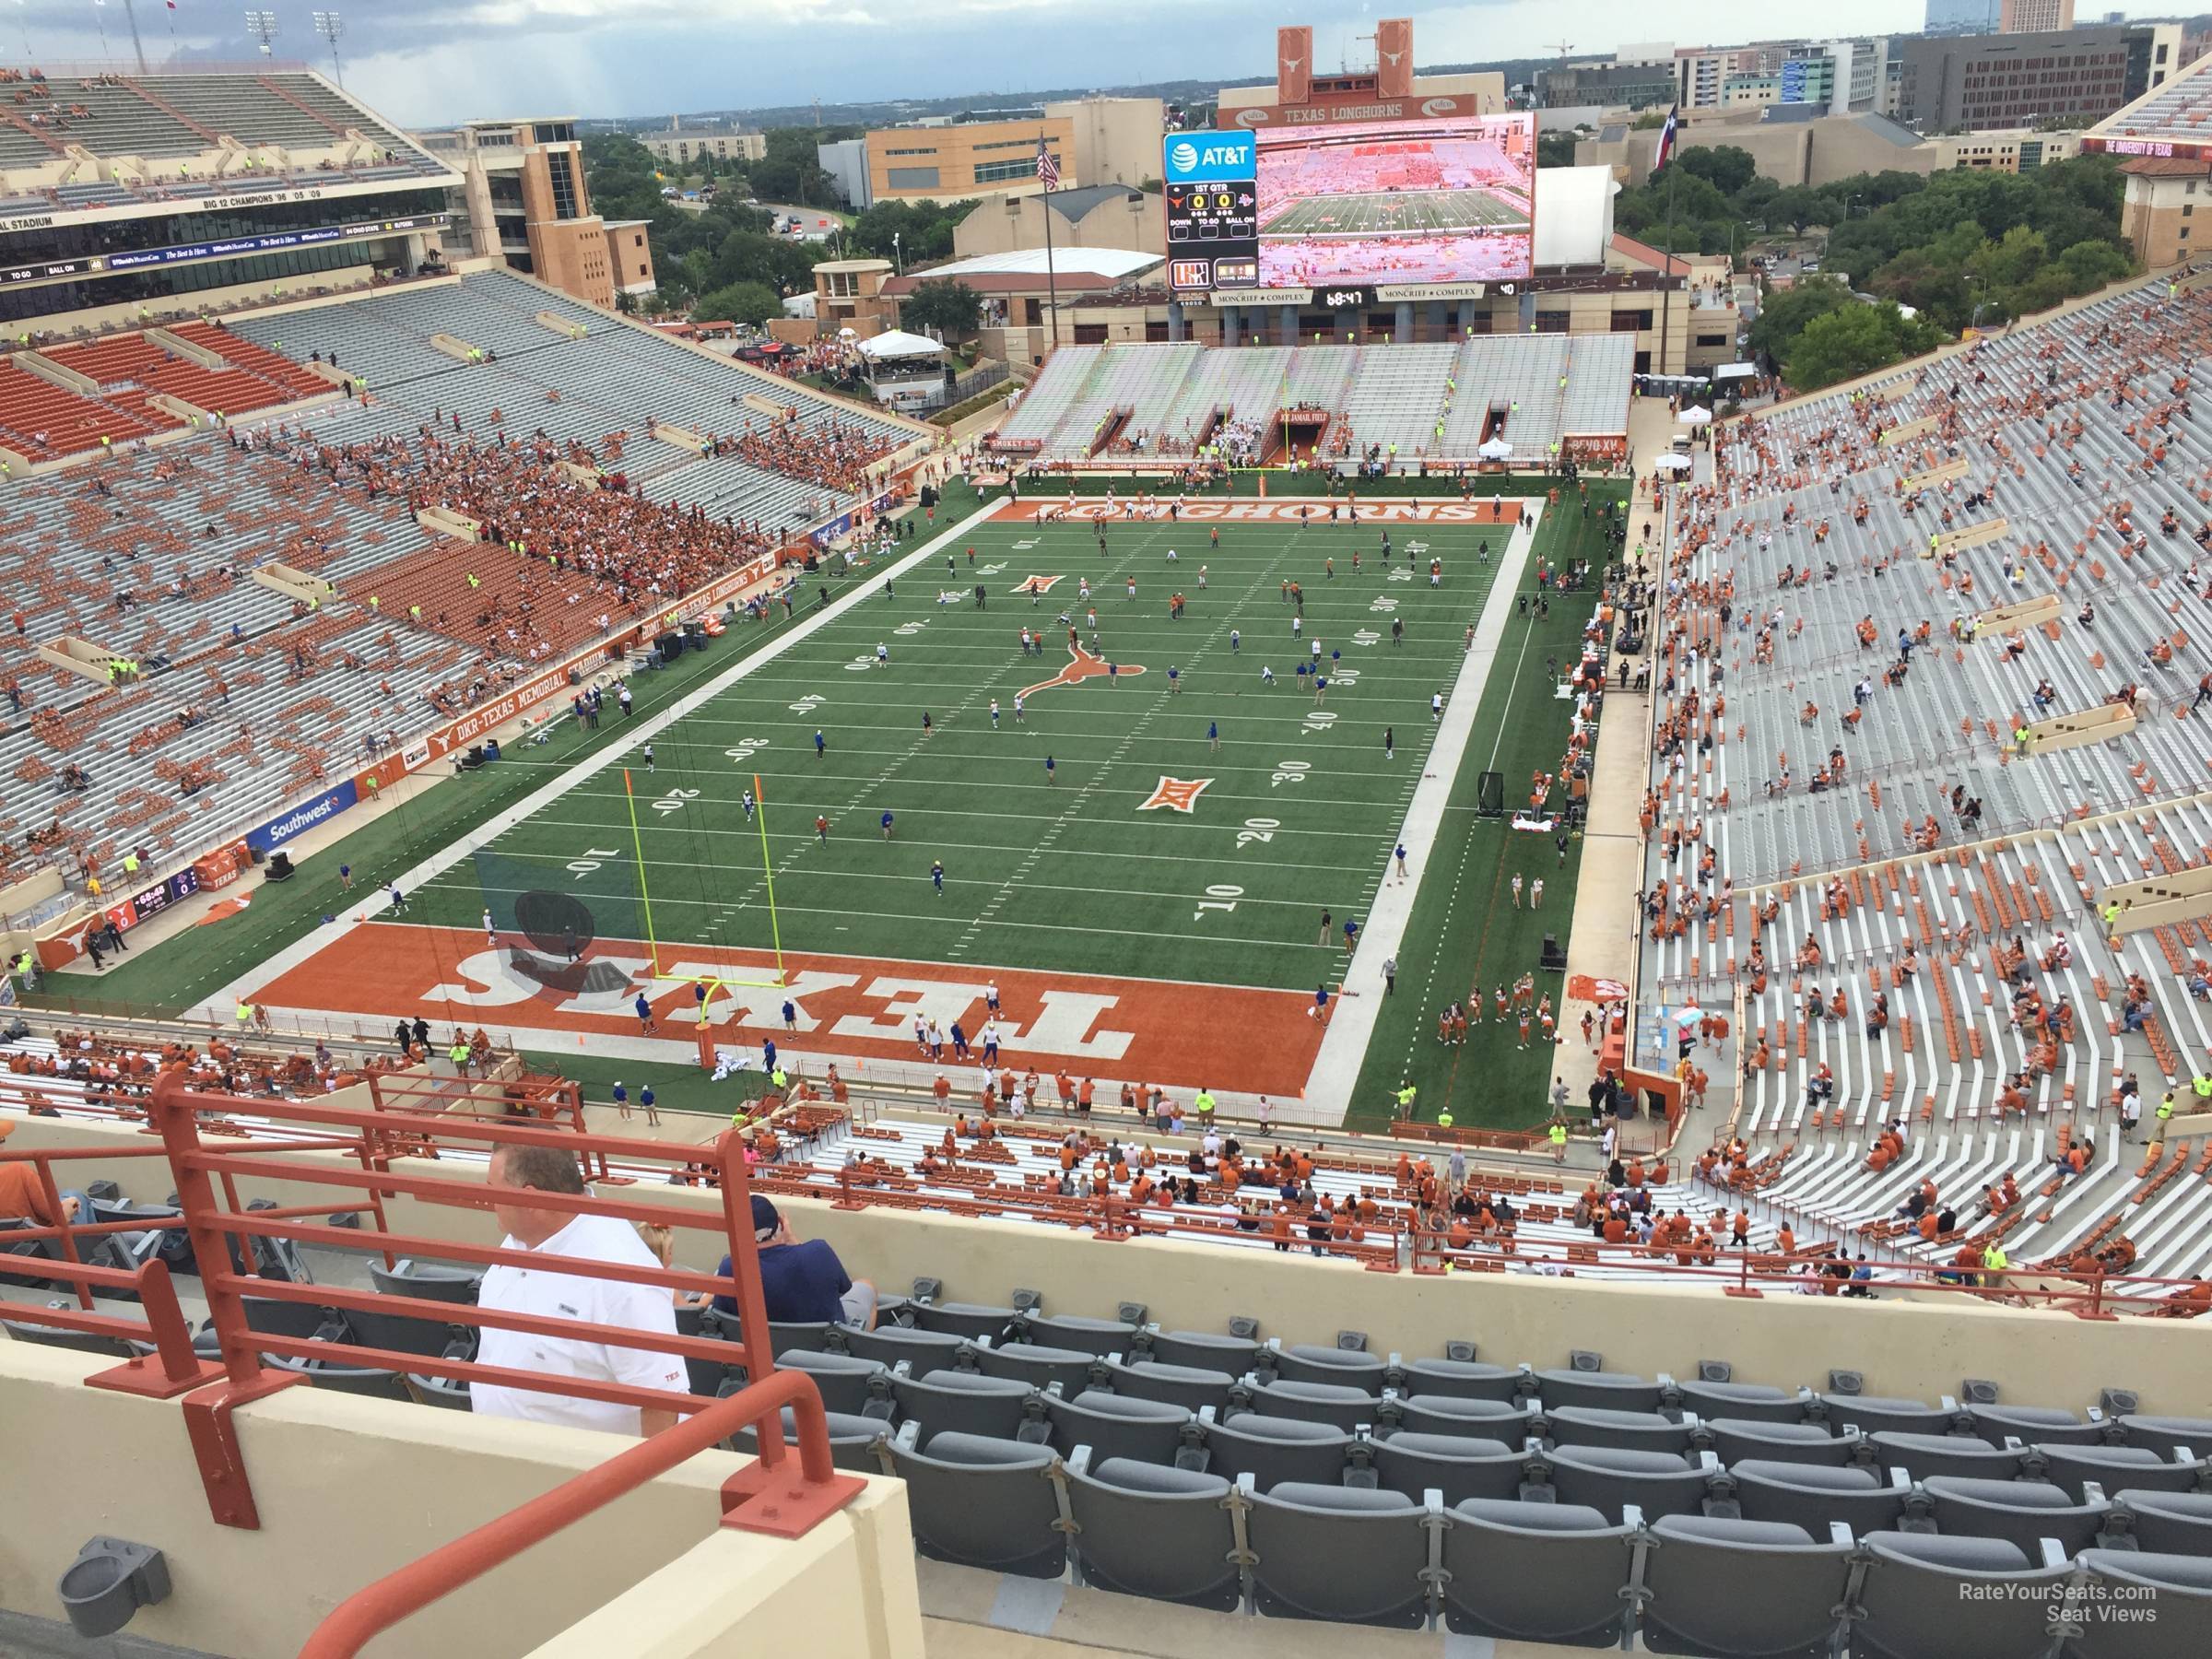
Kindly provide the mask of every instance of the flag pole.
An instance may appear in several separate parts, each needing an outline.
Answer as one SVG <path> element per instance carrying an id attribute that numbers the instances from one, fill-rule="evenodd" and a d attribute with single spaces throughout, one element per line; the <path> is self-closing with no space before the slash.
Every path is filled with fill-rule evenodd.
<path id="1" fill-rule="evenodd" d="M 1049 155 L 1046 135 L 1040 130 L 1040 181 L 1044 186 L 1041 202 L 1047 258 L 1048 304 L 1051 318 L 1052 349 L 1056 352 L 1059 339 L 1053 248 L 1051 225 L 1051 196 L 1055 171 L 1045 166 Z"/>

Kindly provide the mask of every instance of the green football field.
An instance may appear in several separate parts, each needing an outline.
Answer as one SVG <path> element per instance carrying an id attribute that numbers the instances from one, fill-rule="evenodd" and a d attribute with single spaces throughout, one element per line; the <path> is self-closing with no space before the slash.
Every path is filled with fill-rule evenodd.
<path id="1" fill-rule="evenodd" d="M 777 926 L 786 950 L 1300 990 L 1344 977 L 1343 920 L 1366 917 L 1435 733 L 1430 700 L 1458 673 L 1465 632 L 1486 598 L 1507 533 L 1488 527 L 1395 525 L 1386 571 L 1377 526 L 1223 525 L 1216 547 L 1203 526 L 1123 521 L 1111 525 L 1102 556 L 1089 524 L 983 524 L 961 540 L 951 569 L 933 558 L 661 733 L 649 773 L 631 757 L 645 894 L 658 941 L 759 949 L 772 943 L 760 821 L 747 817 L 743 794 L 759 778 Z M 601 913 L 601 932 L 636 936 L 626 898 L 634 888 L 630 801 L 612 771 L 583 782 L 411 897 L 412 920 L 473 926 L 483 908 L 535 887 L 572 892 Z M 1084 649 L 1121 670 L 1031 690 L 1070 666 L 1069 626 Z M 1188 813 L 1151 802 L 1165 780 L 1205 783 Z M 1293 671 L 1318 660 L 1331 683 L 1318 702 Z M 1305 592 L 1301 615 L 1282 591 L 1294 579 Z M 1443 584 L 1429 585 L 1429 558 L 1444 560 Z M 1041 636 L 1041 653 L 1022 653 L 1024 627 Z M 1019 590 L 1033 576 L 1053 585 L 1035 597 Z"/>
<path id="2" fill-rule="evenodd" d="M 1488 191 L 1466 189 L 1400 193 L 1391 192 L 1316 196 L 1291 205 L 1260 228 L 1265 236 L 1371 235 L 1397 232 L 1458 231 L 1494 227 L 1527 227 L 1529 217 L 1526 206 Z"/>

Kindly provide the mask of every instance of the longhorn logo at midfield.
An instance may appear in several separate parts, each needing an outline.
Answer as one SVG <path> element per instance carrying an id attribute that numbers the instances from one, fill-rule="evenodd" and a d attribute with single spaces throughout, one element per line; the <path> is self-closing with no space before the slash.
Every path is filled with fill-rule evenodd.
<path id="1" fill-rule="evenodd" d="M 1072 643 L 1068 648 L 1072 661 L 1053 677 L 1024 688 L 1020 695 L 1027 699 L 1044 689 L 1059 687 L 1075 687 L 1090 678 L 1108 677 L 1110 665 L 1103 659 Z M 1115 669 L 1121 677 L 1142 675 L 1147 671 L 1141 665 L 1119 664 Z"/>

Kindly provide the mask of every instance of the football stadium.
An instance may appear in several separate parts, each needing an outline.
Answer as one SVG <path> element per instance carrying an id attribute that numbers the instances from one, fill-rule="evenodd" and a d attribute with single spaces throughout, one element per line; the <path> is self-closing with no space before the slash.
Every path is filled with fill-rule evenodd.
<path id="1" fill-rule="evenodd" d="M 1527 327 L 1407 335 L 1069 339 L 980 417 L 928 423 L 725 355 L 616 308 L 570 122 L 538 120 L 519 206 L 486 239 L 460 231 L 475 179 L 319 73 L 279 65 L 10 68 L 0 78 L 7 340 L 0 365 L 0 1441 L 18 1502 L 0 1510 L 0 1653 L 732 1655 L 792 1643 L 864 1659 L 1375 1653 L 1519 1659 L 1581 1647 L 1740 1659 L 2183 1659 L 2212 1652 L 2212 1417 L 2194 1322 L 2212 1309 L 2211 453 L 2191 392 L 2212 342 L 2212 277 L 2159 270 L 1820 394 L 1708 409 L 1644 377 L 1642 323 L 1567 327 L 1564 295 L 1647 290 L 1535 252 L 1545 235 L 1610 241 L 1609 206 L 1578 227 L 1538 223 L 1533 118 L 1413 66 L 1411 23 L 1384 19 L 1369 69 L 1313 75 L 1311 29 L 1281 30 L 1277 85 L 1229 103 L 1182 182 L 1260 198 L 1253 223 L 1197 226 L 1160 302 L 1296 310 L 1341 280 L 1429 324 L 1512 282 Z M 2212 69 L 2192 68 L 2132 117 L 2154 143 L 2212 114 Z M 1248 281 L 1287 248 L 1332 274 Z"/>

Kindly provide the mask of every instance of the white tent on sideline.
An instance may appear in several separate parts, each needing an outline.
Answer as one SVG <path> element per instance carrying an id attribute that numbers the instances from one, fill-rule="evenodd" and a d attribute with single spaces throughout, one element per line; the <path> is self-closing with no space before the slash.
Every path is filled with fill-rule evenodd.
<path id="1" fill-rule="evenodd" d="M 1513 452 L 1512 444 L 1501 439 L 1494 438 L 1481 443 L 1477 448 L 1477 455 L 1486 459 L 1502 459 L 1510 457 Z"/>
<path id="2" fill-rule="evenodd" d="M 858 341 L 857 348 L 863 356 L 872 361 L 941 356 L 946 348 L 937 341 L 905 331 L 894 330 Z"/>
<path id="3" fill-rule="evenodd" d="M 1713 418 L 1712 411 L 1701 406 L 1694 405 L 1682 410 L 1679 418 L 1683 424 L 1693 427 L 1710 424 Z"/>

